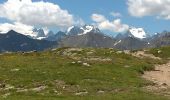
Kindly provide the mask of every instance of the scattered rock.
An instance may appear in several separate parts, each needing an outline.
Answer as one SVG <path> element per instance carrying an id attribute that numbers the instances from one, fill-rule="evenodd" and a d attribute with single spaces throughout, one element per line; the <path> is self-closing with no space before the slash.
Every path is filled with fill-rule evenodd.
<path id="1" fill-rule="evenodd" d="M 127 68 L 131 67 L 128 65 L 123 66 L 126 68 Z"/>
<path id="2" fill-rule="evenodd" d="M 35 50 L 33 50 L 28 52 L 26 53 L 36 53 L 38 51 Z"/>
<path id="3" fill-rule="evenodd" d="M 69 52 L 74 51 L 78 51 L 79 52 L 84 50 L 81 48 L 68 48 L 67 51 Z"/>
<path id="4" fill-rule="evenodd" d="M 67 87 L 65 86 L 61 87 L 64 89 Z"/>
<path id="5" fill-rule="evenodd" d="M 116 54 L 122 54 L 124 52 L 122 51 L 117 51 Z"/>
<path id="6" fill-rule="evenodd" d="M 46 74 L 48 72 L 43 72 L 41 73 Z"/>
<path id="7" fill-rule="evenodd" d="M 70 62 L 73 64 L 77 63 L 73 61 L 74 62 Z"/>
<path id="8" fill-rule="evenodd" d="M 80 52 L 84 49 L 78 48 L 67 48 L 69 49 L 65 49 L 65 50 L 59 53 L 62 55 L 67 56 L 71 56 L 72 57 L 77 55 L 79 51 Z"/>
<path id="9" fill-rule="evenodd" d="M 89 67 L 91 65 L 87 63 L 83 63 L 83 65 Z"/>
<path id="10" fill-rule="evenodd" d="M 100 91 L 97 91 L 97 93 L 102 94 L 106 92 L 102 90 L 98 90 Z"/>
<path id="11" fill-rule="evenodd" d="M 61 95 L 62 93 L 54 89 L 53 88 L 54 93 L 58 95 Z"/>
<path id="12" fill-rule="evenodd" d="M 65 89 L 66 85 L 66 83 L 64 81 L 60 80 L 55 80 L 55 85 L 59 88 Z"/>
<path id="13" fill-rule="evenodd" d="M 27 89 L 19 89 L 21 88 L 17 89 L 16 93 L 17 92 L 27 92 L 29 90 Z"/>
<path id="14" fill-rule="evenodd" d="M 107 58 L 95 57 L 91 57 L 89 58 L 84 58 L 84 60 L 91 61 L 96 61 L 105 62 L 112 61 L 112 59 L 111 58 Z"/>
<path id="15" fill-rule="evenodd" d="M 160 50 L 158 50 L 158 54 L 162 53 L 162 51 Z"/>
<path id="16" fill-rule="evenodd" d="M 78 92 L 74 94 L 78 96 L 83 96 L 89 93 L 86 91 L 81 91 L 83 92 Z"/>
<path id="17" fill-rule="evenodd" d="M 116 51 L 110 51 L 109 53 L 111 54 L 115 52 Z"/>
<path id="18" fill-rule="evenodd" d="M 11 69 L 12 72 L 16 72 L 20 70 L 21 69 L 16 68 L 15 69 Z"/>
<path id="19" fill-rule="evenodd" d="M 44 86 L 40 86 L 32 89 L 31 90 L 38 92 L 39 92 L 46 89 L 48 87 Z"/>
<path id="20" fill-rule="evenodd" d="M 52 49 L 51 51 L 56 51 L 58 49 L 54 48 L 56 49 Z"/>
<path id="21" fill-rule="evenodd" d="M 94 53 L 95 52 L 87 52 L 87 55 L 90 55 Z"/>
<path id="22" fill-rule="evenodd" d="M 5 94 L 1 97 L 6 98 L 10 95 L 11 95 L 11 93 L 7 93 Z"/>
<path id="23" fill-rule="evenodd" d="M 130 52 L 131 51 L 127 50 L 122 51 L 126 54 L 130 54 Z"/>
<path id="24" fill-rule="evenodd" d="M 79 62 L 79 64 L 83 62 L 81 61 L 77 61 L 78 64 Z"/>
<path id="25" fill-rule="evenodd" d="M 5 88 L 4 90 L 8 90 L 16 88 L 15 87 L 11 85 L 7 84 L 6 83 Z"/>

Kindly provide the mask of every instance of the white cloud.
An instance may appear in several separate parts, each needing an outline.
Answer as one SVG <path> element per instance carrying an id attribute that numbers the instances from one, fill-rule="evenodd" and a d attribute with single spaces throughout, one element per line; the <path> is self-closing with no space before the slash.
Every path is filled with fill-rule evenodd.
<path id="1" fill-rule="evenodd" d="M 129 13 L 133 16 L 139 17 L 148 16 L 156 16 L 157 18 L 170 19 L 170 0 L 128 0 L 128 7 Z"/>
<path id="2" fill-rule="evenodd" d="M 114 17 L 122 17 L 121 13 L 117 12 L 111 12 L 110 15 L 112 15 Z"/>
<path id="3" fill-rule="evenodd" d="M 34 27 L 30 26 L 31 25 L 27 25 L 17 22 L 13 23 L 15 24 L 6 23 L 0 24 L 0 33 L 6 33 L 11 30 L 13 30 L 19 33 L 27 35 L 25 34 L 32 34 L 32 31 Z"/>
<path id="4" fill-rule="evenodd" d="M 103 15 L 97 14 L 92 14 L 91 19 L 96 22 L 102 22 L 106 20 L 106 19 Z"/>
<path id="5" fill-rule="evenodd" d="M 92 18 L 92 20 L 96 22 L 96 23 L 99 28 L 99 29 L 104 30 L 108 30 L 114 32 L 121 32 L 119 33 L 126 32 L 129 28 L 129 26 L 125 24 L 122 24 L 121 19 L 116 19 L 112 21 L 110 21 L 103 16 L 104 15 L 96 14 L 96 15 L 100 16 L 100 18 L 98 17 L 93 17 L 94 13 L 91 18 Z M 100 20 L 101 19 L 103 20 Z"/>
<path id="6" fill-rule="evenodd" d="M 71 25 L 75 24 L 74 18 L 75 17 L 71 14 L 67 12 L 69 11 L 61 9 L 57 4 L 55 4 L 51 3 L 42 1 L 33 2 L 32 0 L 9 0 L 0 5 L 0 17 L 5 18 L 14 22 L 18 22 L 29 25 L 39 25 L 44 27 L 49 26 L 55 26 L 60 28 L 67 27 L 71 26 Z"/>
<path id="7" fill-rule="evenodd" d="M 76 25 L 80 25 L 81 26 L 85 25 L 85 24 L 84 20 L 79 17 L 75 19 L 78 19 L 73 23 Z"/>

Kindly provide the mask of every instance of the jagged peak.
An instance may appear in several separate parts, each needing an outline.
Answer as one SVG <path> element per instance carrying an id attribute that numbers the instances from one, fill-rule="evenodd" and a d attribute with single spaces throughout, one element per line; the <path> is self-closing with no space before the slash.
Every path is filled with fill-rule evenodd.
<path id="1" fill-rule="evenodd" d="M 138 28 L 132 27 L 128 29 L 130 30 L 129 31 L 133 37 L 134 36 L 136 38 L 142 39 L 147 38 L 147 34 L 143 28 Z"/>
<path id="2" fill-rule="evenodd" d="M 87 25 L 87 24 L 83 26 L 78 27 L 80 26 L 72 26 L 68 28 L 66 33 L 70 35 L 82 35 L 86 34 L 90 32 L 99 33 L 100 31 L 96 26 L 92 25 Z"/>

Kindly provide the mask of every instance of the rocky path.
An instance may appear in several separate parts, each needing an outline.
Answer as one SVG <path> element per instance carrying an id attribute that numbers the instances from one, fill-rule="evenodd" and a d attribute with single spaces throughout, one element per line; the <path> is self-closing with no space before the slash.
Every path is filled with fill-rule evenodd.
<path id="1" fill-rule="evenodd" d="M 149 80 L 153 82 L 155 84 L 144 87 L 146 89 L 149 91 L 150 91 L 157 94 L 168 96 L 170 96 L 170 60 L 168 63 L 160 65 L 155 65 L 155 70 L 153 71 L 146 71 L 143 75 L 142 77 L 146 79 L 147 80 Z"/>
<path id="2" fill-rule="evenodd" d="M 162 94 L 170 96 L 170 61 L 169 61 L 165 64 L 159 65 L 155 65 L 155 70 L 151 71 L 149 71 L 143 72 L 145 73 L 141 76 L 145 79 L 153 82 L 155 84 L 148 86 L 145 87 L 146 89 L 155 93 Z M 151 54 L 147 54 L 143 51 L 138 51 L 134 53 L 132 53 L 132 55 L 137 57 L 142 58 L 148 57 L 153 59 L 157 59 L 161 60 L 161 58 L 157 57 L 155 57 L 155 56 Z"/>
<path id="3" fill-rule="evenodd" d="M 170 60 L 168 63 L 161 65 L 155 65 L 155 70 L 153 71 L 148 71 L 144 73 L 143 78 L 145 78 L 145 79 L 153 81 L 153 82 L 158 84 L 159 85 L 166 85 L 170 87 Z"/>

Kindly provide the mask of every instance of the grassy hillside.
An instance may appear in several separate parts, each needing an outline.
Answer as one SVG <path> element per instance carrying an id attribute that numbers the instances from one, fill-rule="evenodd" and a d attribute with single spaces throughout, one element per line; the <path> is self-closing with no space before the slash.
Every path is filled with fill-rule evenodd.
<path id="1" fill-rule="evenodd" d="M 155 56 L 160 57 L 166 59 L 170 58 L 170 46 L 164 46 L 166 47 L 156 48 L 150 49 L 148 53 L 154 54 Z"/>
<path id="2" fill-rule="evenodd" d="M 8 53 L 0 55 L 0 99 L 13 100 L 114 100 L 169 100 L 168 97 L 153 94 L 146 91 L 142 87 L 153 84 L 153 83 L 145 80 L 140 77 L 144 70 L 152 70 L 155 63 L 163 63 L 160 61 L 147 58 L 145 59 L 140 59 L 126 54 L 121 51 L 117 51 L 112 49 L 96 49 L 88 48 L 84 49 L 66 48 L 61 48 L 56 50 L 40 52 L 20 53 Z"/>

